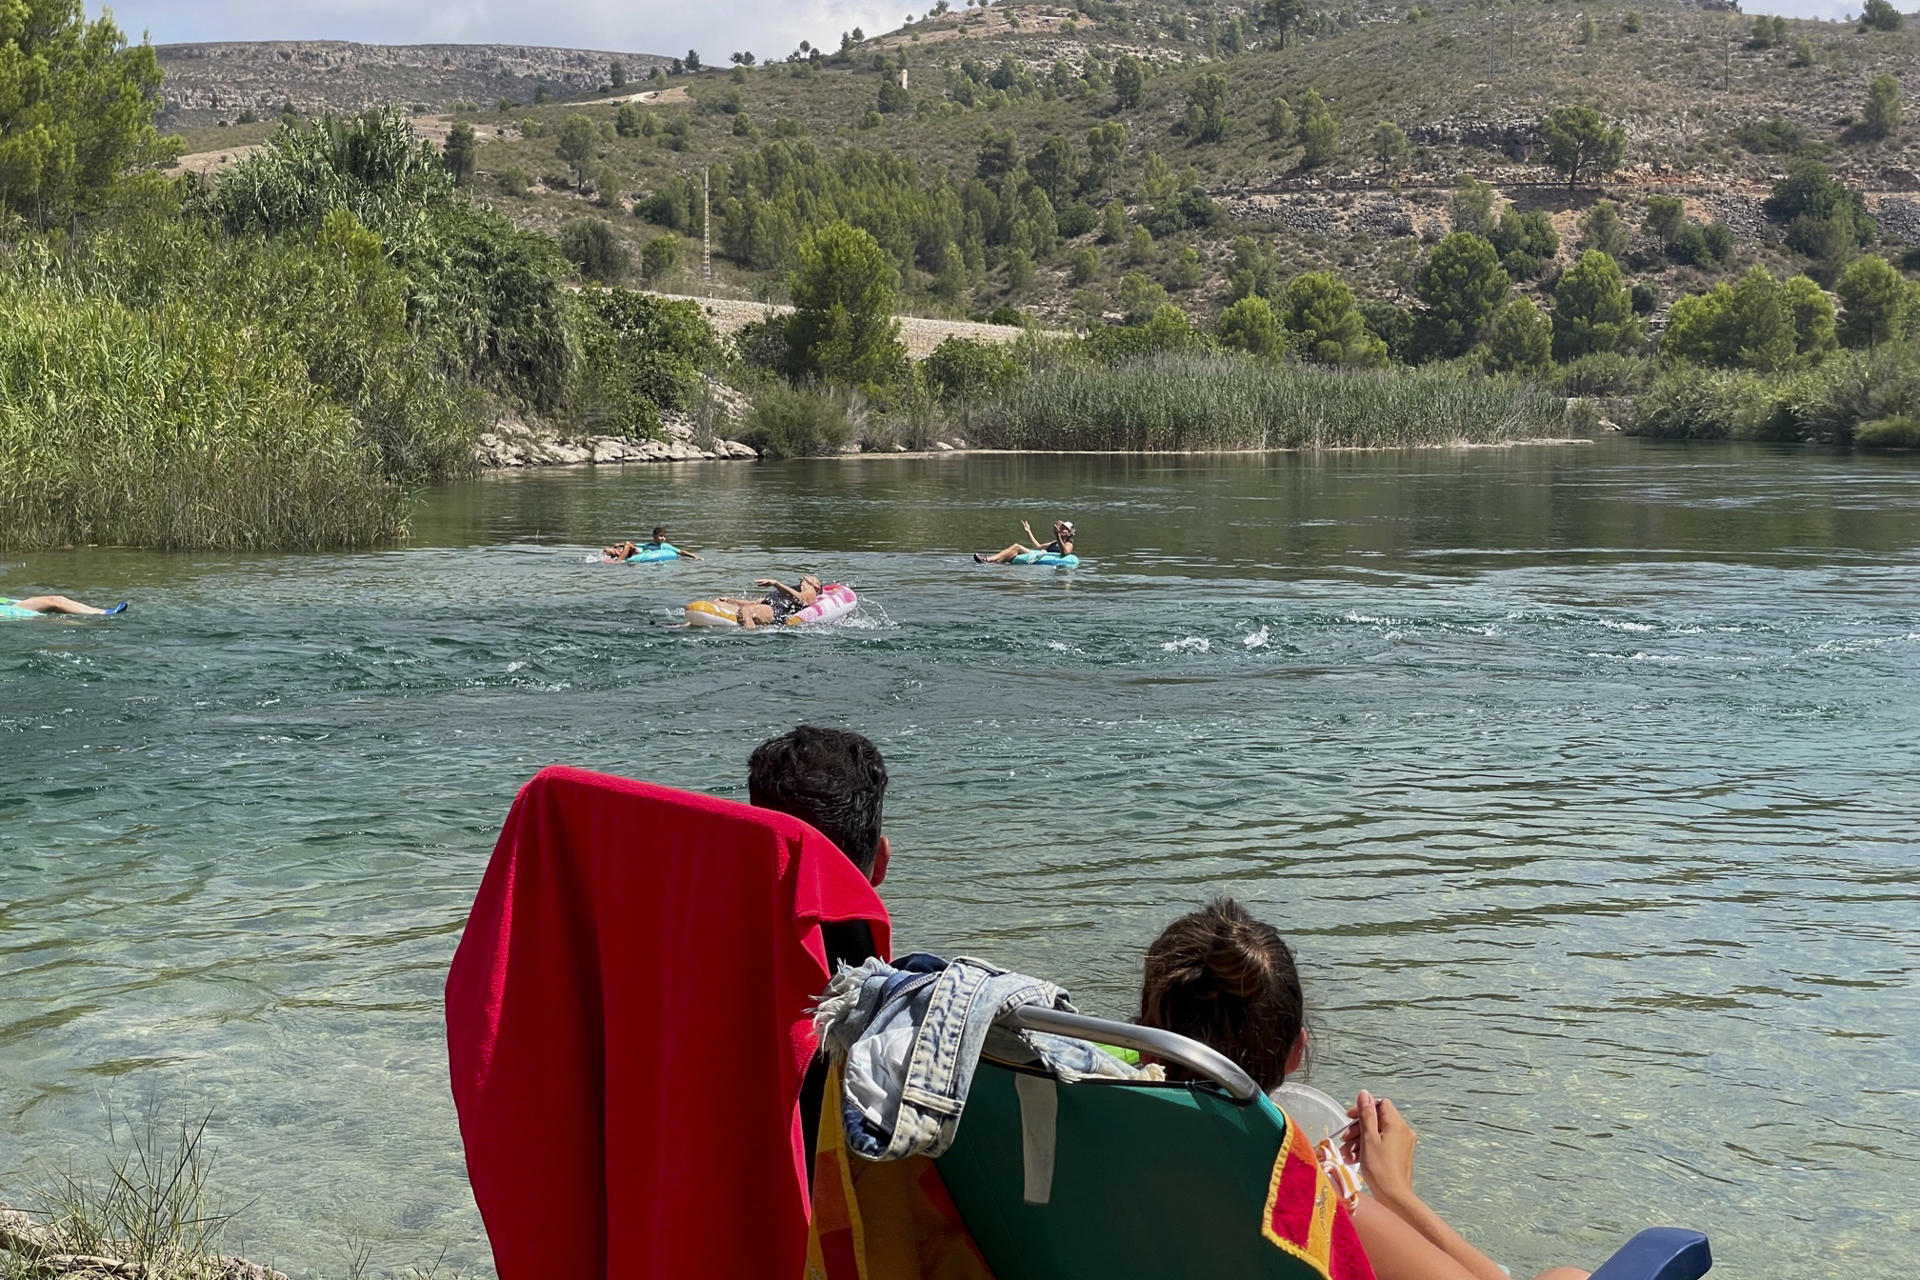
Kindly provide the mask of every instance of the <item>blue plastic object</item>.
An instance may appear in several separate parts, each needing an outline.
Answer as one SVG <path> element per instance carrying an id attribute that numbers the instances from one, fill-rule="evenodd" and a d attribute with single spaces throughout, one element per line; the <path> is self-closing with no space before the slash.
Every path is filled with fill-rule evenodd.
<path id="1" fill-rule="evenodd" d="M 1011 563 L 1018 565 L 1035 565 L 1072 568 L 1080 564 L 1077 555 L 1048 552 L 1025 552 L 1015 556 Z"/>
<path id="2" fill-rule="evenodd" d="M 1642 1230 L 1591 1274 L 1590 1280 L 1698 1280 L 1711 1269 L 1712 1261 L 1708 1238 L 1699 1232 L 1680 1228 L 1661 1227 Z"/>
<path id="3" fill-rule="evenodd" d="M 671 544 L 663 543 L 657 546 L 644 545 L 633 555 L 626 558 L 624 563 L 651 563 L 679 559 L 680 552 Z"/>
<path id="4" fill-rule="evenodd" d="M 36 619 L 44 616 L 38 611 L 22 608 L 17 605 L 9 598 L 0 598 L 0 619 Z"/>

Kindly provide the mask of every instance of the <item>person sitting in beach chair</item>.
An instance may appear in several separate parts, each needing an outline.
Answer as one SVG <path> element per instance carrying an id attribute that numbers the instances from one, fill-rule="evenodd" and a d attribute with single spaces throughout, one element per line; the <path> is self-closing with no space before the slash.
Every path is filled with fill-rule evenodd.
<path id="1" fill-rule="evenodd" d="M 1057 520 L 1053 527 L 1053 540 L 1043 545 L 1030 546 L 1017 543 L 986 557 L 976 552 L 973 557 L 976 563 L 1004 564 L 1020 561 L 1022 557 L 1036 557 L 1041 555 L 1074 556 L 1075 524 L 1069 520 Z M 1022 521 L 1022 527 L 1030 542 L 1038 542 L 1029 522 Z"/>
<path id="2" fill-rule="evenodd" d="M 1205 1043 L 1161 1028 L 1102 1020 L 1076 1013 L 1055 985 L 977 962 L 918 955 L 841 972 L 821 999 L 817 1023 L 834 1062 L 819 1146 L 809 1272 L 833 1280 L 879 1275 L 1002 1280 L 1217 1280 L 1375 1280 L 1376 1267 L 1314 1145 L 1241 1066 Z M 1705 1236 L 1673 1227 L 1644 1230 L 1593 1274 L 1592 1280 L 1698 1280 L 1712 1265 Z M 1438 1249 L 1441 1264 L 1424 1275 L 1457 1275 L 1457 1263 Z M 1131 1050 L 1150 1065 L 1129 1069 L 1114 1055 Z M 1400 1274 L 1390 1257 L 1377 1275 Z"/>
<path id="3" fill-rule="evenodd" d="M 1172 922 L 1147 950 L 1139 1024 L 1178 1033 L 1214 1048 L 1245 1068 L 1264 1092 L 1272 1093 L 1299 1067 L 1306 1051 L 1304 994 L 1292 951 L 1273 927 L 1255 919 L 1238 902 L 1223 898 Z M 1508 1280 L 1508 1273 L 1467 1241 L 1415 1194 L 1411 1178 L 1416 1134 L 1391 1101 L 1362 1091 L 1349 1114 L 1353 1121 L 1339 1150 L 1329 1144 L 1317 1153 L 1333 1185 L 1339 1187 L 1378 1280 Z M 1587 1280 L 1585 1271 L 1562 1267 L 1543 1272 L 1536 1280 Z M 1170 1078 L 1187 1074 L 1176 1063 L 1168 1068 Z"/>

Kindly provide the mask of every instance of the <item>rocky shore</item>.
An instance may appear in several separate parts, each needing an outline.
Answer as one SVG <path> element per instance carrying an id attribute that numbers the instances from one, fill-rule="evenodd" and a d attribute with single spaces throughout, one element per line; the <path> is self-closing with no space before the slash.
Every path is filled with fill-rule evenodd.
<path id="1" fill-rule="evenodd" d="M 707 460 L 754 460 L 760 456 L 755 449 L 739 441 L 715 438 L 699 443 L 694 422 L 680 415 L 666 415 L 666 440 L 630 436 L 596 435 L 564 437 L 554 428 L 506 417 L 478 437 L 474 457 L 481 469 L 510 469 L 556 465 L 684 462 Z"/>
<path id="2" fill-rule="evenodd" d="M 70 1233 L 0 1202 L 0 1273 L 13 1276 L 16 1265 L 26 1274 L 57 1280 L 180 1280 L 288 1280 L 286 1274 L 236 1256 L 207 1256 L 173 1245 L 145 1246 L 90 1241 L 87 1249 Z"/>

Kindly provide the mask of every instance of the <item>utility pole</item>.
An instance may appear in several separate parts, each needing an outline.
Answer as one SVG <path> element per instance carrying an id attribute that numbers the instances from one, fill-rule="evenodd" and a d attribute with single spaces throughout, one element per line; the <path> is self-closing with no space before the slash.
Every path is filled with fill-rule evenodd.
<path id="1" fill-rule="evenodd" d="M 703 273 L 705 285 L 708 295 L 712 294 L 710 195 L 710 167 L 703 167 L 703 200 L 702 221 L 703 243 Z"/>

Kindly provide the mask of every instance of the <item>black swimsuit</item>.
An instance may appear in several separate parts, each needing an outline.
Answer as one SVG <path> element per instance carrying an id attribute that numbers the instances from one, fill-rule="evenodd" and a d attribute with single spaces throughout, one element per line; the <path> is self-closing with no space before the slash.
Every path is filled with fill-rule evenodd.
<path id="1" fill-rule="evenodd" d="M 772 609 L 774 621 L 780 621 L 799 612 L 805 606 L 799 601 L 783 592 L 775 591 L 764 598 L 764 603 Z"/>

